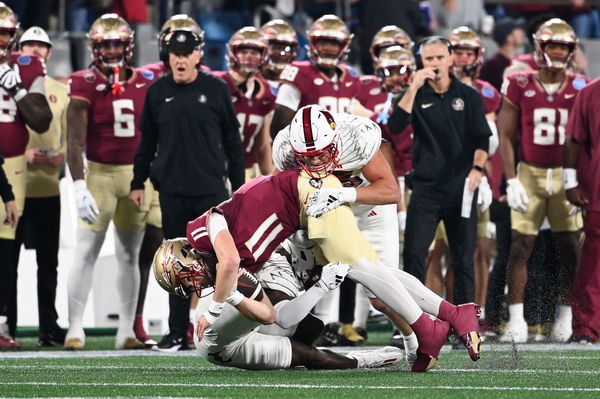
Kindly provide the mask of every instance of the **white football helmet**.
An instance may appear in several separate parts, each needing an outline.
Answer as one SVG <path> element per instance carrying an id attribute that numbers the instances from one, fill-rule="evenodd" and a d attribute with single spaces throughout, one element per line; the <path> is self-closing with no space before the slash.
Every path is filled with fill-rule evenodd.
<path id="1" fill-rule="evenodd" d="M 196 293 L 200 298 L 202 289 L 207 287 L 214 286 L 216 271 L 215 267 L 210 267 L 206 261 L 196 253 L 185 238 L 178 238 L 174 239 L 166 240 L 158 247 L 153 260 L 153 267 L 154 275 L 159 285 L 165 290 L 170 293 L 187 299 L 191 293 Z"/>
<path id="2" fill-rule="evenodd" d="M 331 113 L 325 109 L 317 105 L 309 105 L 301 108 L 297 111 L 289 127 L 289 140 L 296 159 L 304 170 L 313 178 L 317 179 L 321 179 L 332 173 L 340 161 L 339 134 L 336 128 L 336 123 Z M 308 157 L 318 157 L 323 156 L 318 161 L 320 164 L 309 163 Z M 329 153 L 329 157 L 325 156 Z"/>

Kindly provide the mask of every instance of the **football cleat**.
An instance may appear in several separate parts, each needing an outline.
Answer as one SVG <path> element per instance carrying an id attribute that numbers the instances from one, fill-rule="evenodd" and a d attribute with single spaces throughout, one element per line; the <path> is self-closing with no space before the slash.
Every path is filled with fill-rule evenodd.
<path id="1" fill-rule="evenodd" d="M 13 339 L 8 332 L 8 326 L 5 322 L 0 325 L 0 350 L 16 350 L 21 349 L 21 344 Z"/>
<path id="2" fill-rule="evenodd" d="M 120 337 L 117 335 L 115 342 L 115 349 L 122 350 L 144 349 L 146 348 L 145 344 L 141 342 L 141 341 L 134 337 Z"/>
<path id="3" fill-rule="evenodd" d="M 364 339 L 350 323 L 344 323 L 339 327 L 338 332 L 338 334 L 343 336 L 348 340 L 351 342 L 356 343 L 360 343 L 364 341 Z"/>
<path id="4" fill-rule="evenodd" d="M 440 351 L 445 342 L 446 342 L 451 331 L 450 322 L 439 320 L 435 320 L 433 323 L 433 328 L 426 334 L 421 334 L 418 336 L 419 346 L 416 352 L 416 357 L 411 368 L 413 372 L 425 372 L 434 367 L 436 363 Z M 423 314 L 421 317 L 429 317 Z"/>
<path id="5" fill-rule="evenodd" d="M 468 303 L 455 306 L 454 315 L 448 319 L 453 329 L 460 338 L 467 349 L 470 357 L 474 362 L 480 358 L 481 344 L 481 339 L 479 333 L 479 326 L 480 306 L 474 303 Z"/>
<path id="6" fill-rule="evenodd" d="M 358 350 L 349 352 L 346 356 L 357 360 L 357 368 L 361 369 L 366 368 L 379 368 L 393 366 L 405 360 L 404 353 L 401 349 L 391 346 L 387 346 L 385 347 L 373 350 Z"/>
<path id="7" fill-rule="evenodd" d="M 561 342 L 563 343 L 568 341 L 572 334 L 572 319 L 569 317 L 562 317 L 556 319 L 552 328 L 551 337 L 554 342 Z"/>
<path id="8" fill-rule="evenodd" d="M 506 332 L 499 338 L 500 342 L 507 343 L 523 343 L 527 342 L 528 336 L 528 327 L 526 321 L 523 319 L 519 320 L 510 320 Z"/>
<path id="9" fill-rule="evenodd" d="M 84 342 L 85 341 L 80 338 L 67 338 L 64 343 L 63 348 L 67 350 L 82 350 L 84 347 Z"/>
<path id="10" fill-rule="evenodd" d="M 66 335 L 65 331 L 57 326 L 56 328 L 48 333 L 41 333 L 38 340 L 38 347 L 62 347 L 65 341 Z"/>
<path id="11" fill-rule="evenodd" d="M 591 345 L 594 341 L 592 338 L 587 335 L 583 335 L 571 336 L 569 340 L 568 339 L 568 343 L 572 343 L 584 345 Z"/>
<path id="12" fill-rule="evenodd" d="M 182 335 L 176 334 L 171 332 L 164 336 L 154 349 L 159 351 L 166 352 L 175 352 L 179 350 L 188 350 L 186 334 Z"/>

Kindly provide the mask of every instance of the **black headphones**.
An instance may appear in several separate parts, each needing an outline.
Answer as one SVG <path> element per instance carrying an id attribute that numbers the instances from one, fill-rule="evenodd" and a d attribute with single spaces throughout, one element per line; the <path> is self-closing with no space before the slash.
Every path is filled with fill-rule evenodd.
<path id="1" fill-rule="evenodd" d="M 428 44 L 436 43 L 440 43 L 446 45 L 450 54 L 453 52 L 453 47 L 449 40 L 444 37 L 435 35 L 431 36 L 425 38 L 421 40 L 414 46 L 413 51 L 417 69 L 422 69 L 423 65 L 421 57 L 421 51 L 424 46 Z"/>

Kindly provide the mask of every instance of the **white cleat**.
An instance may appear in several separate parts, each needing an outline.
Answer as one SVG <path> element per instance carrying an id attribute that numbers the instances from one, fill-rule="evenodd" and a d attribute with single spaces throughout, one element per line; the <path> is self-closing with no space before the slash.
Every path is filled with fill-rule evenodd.
<path id="1" fill-rule="evenodd" d="M 507 331 L 499 338 L 500 342 L 507 343 L 526 343 L 528 338 L 528 328 L 527 323 L 523 320 L 516 321 L 512 320 L 513 321 L 509 321 Z"/>
<path id="2" fill-rule="evenodd" d="M 349 352 L 346 356 L 358 360 L 357 368 L 361 369 L 364 368 L 373 368 L 388 367 L 399 363 L 405 361 L 405 355 L 404 351 L 396 347 L 390 346 L 385 347 L 373 350 L 360 350 Z"/>
<path id="3" fill-rule="evenodd" d="M 569 318 L 560 318 L 555 321 L 551 334 L 551 339 L 555 342 L 559 342 L 563 343 L 568 341 L 572 334 L 572 320 Z"/>
<path id="4" fill-rule="evenodd" d="M 69 329 L 67 333 L 65 338 L 65 342 L 63 348 L 67 350 L 82 350 L 85 345 L 85 334 L 82 328 L 78 329 Z"/>

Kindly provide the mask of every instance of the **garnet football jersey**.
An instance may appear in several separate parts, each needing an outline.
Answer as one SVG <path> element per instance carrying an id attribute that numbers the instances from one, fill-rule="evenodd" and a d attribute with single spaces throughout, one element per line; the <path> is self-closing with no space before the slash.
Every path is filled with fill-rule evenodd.
<path id="1" fill-rule="evenodd" d="M 274 175 L 258 177 L 243 185 L 233 193 L 232 198 L 219 204 L 216 208 L 226 219 L 229 231 L 233 238 L 241 260 L 240 266 L 245 268 L 252 272 L 260 268 L 269 258 L 278 245 L 300 228 L 300 209 L 298 189 L 298 182 L 299 170 L 291 170 Z M 209 211 L 187 224 L 187 239 L 194 249 L 203 253 L 215 253 L 207 232 L 207 217 L 211 211 Z"/>
<path id="2" fill-rule="evenodd" d="M 376 76 L 372 75 L 362 76 L 360 80 L 359 90 L 356 99 L 366 108 L 374 112 L 378 112 L 383 109 L 387 100 L 387 93 L 382 90 L 380 79 Z"/>
<path id="3" fill-rule="evenodd" d="M 579 91 L 585 87 L 589 79 L 585 76 L 569 73 L 557 92 L 550 95 L 546 92 L 537 78 L 537 71 L 526 71 L 510 75 L 503 83 L 502 93 L 509 102 L 520 111 L 520 144 L 519 159 L 527 163 L 554 167 L 562 165 L 565 129 L 569 116 L 569 112 Z"/>
<path id="4" fill-rule="evenodd" d="M 315 66 L 310 61 L 295 61 L 285 66 L 280 76 L 280 81 L 294 86 L 300 93 L 300 101 L 298 109 L 306 105 L 317 104 L 327 109 L 332 112 L 341 112 L 346 113 L 350 111 L 351 101 L 357 96 L 360 84 L 359 80 L 358 73 L 349 67 L 345 66 L 338 67 L 337 81 L 333 82 Z"/>
<path id="5" fill-rule="evenodd" d="M 255 94 L 249 99 L 236 85 L 230 75 L 227 71 L 213 71 L 213 75 L 226 82 L 230 93 L 240 126 L 240 130 L 245 154 L 245 167 L 250 168 L 256 163 L 255 148 L 256 138 L 263 128 L 265 117 L 274 109 L 276 96 L 272 93 L 268 84 L 265 79 L 260 76 L 255 76 Z"/>
<path id="6" fill-rule="evenodd" d="M 21 117 L 14 99 L 2 88 L 0 88 L 0 153 L 6 158 L 18 156 L 24 154 L 29 138 L 29 134 Z M 9 57 L 8 63 L 11 67 L 18 66 L 18 71 L 24 88 L 29 90 L 32 84 L 38 77 L 42 77 L 46 75 L 46 68 L 43 60 L 35 55 L 26 55 L 19 52 L 12 52 Z"/>
<path id="7" fill-rule="evenodd" d="M 501 104 L 501 97 L 498 91 L 489 83 L 479 79 L 475 80 L 474 88 L 480 93 L 483 103 L 486 114 L 495 113 L 499 108 Z"/>
<path id="8" fill-rule="evenodd" d="M 133 70 L 133 75 L 123 84 L 124 94 L 113 96 L 108 78 L 96 69 L 78 71 L 72 74 L 69 80 L 69 96 L 89 103 L 88 121 L 86 141 L 86 153 L 88 160 L 100 163 L 116 165 L 127 165 L 132 164 L 140 142 L 141 134 L 139 127 L 139 123 L 148 87 L 156 80 L 157 75 L 150 70 L 141 68 Z"/>
<path id="9" fill-rule="evenodd" d="M 394 164 L 397 175 L 401 177 L 412 170 L 412 157 L 413 135 L 412 125 L 410 124 L 401 132 L 397 134 L 392 134 L 387 124 L 380 124 L 383 138 L 391 143 L 394 149 Z"/>

